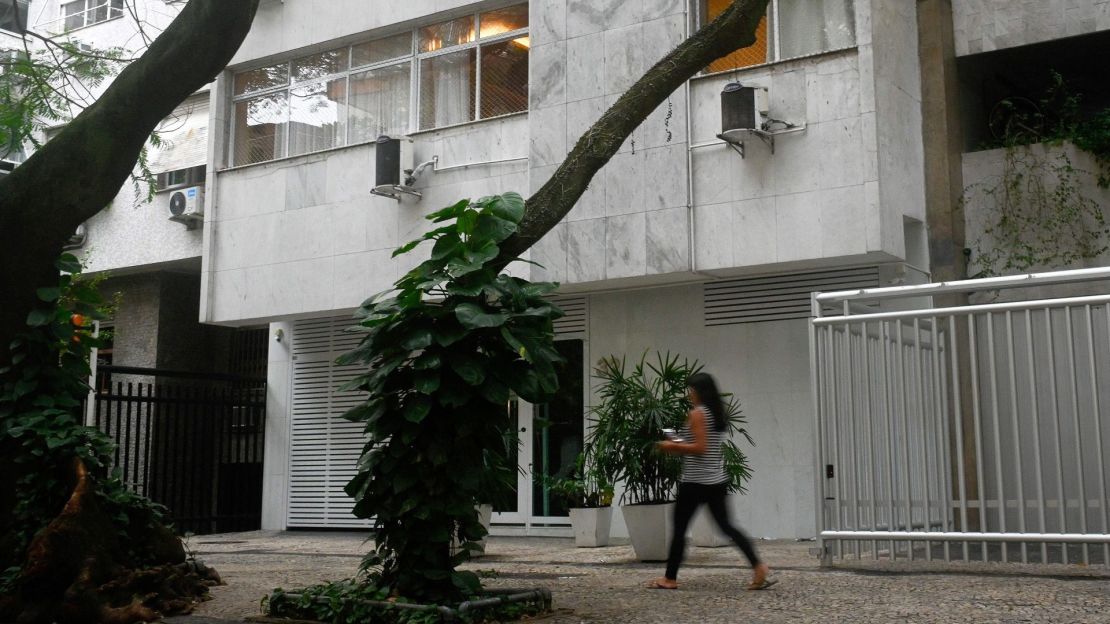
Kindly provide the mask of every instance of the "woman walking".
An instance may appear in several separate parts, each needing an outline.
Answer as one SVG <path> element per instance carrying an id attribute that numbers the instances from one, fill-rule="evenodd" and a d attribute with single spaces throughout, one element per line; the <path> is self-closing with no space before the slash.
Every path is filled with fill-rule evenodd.
<path id="1" fill-rule="evenodd" d="M 759 559 L 750 541 L 741 531 L 730 524 L 726 503 L 728 477 L 724 469 L 722 445 L 727 426 L 724 407 L 715 382 L 709 374 L 697 373 L 688 378 L 688 394 L 691 406 L 685 425 L 674 439 L 659 442 L 658 447 L 663 452 L 681 455 L 683 460 L 682 477 L 675 506 L 673 526 L 674 532 L 668 558 L 665 576 L 651 581 L 649 587 L 663 589 L 677 589 L 677 574 L 684 555 L 686 530 L 693 515 L 702 504 L 707 504 L 716 524 L 743 551 L 754 571 L 748 590 L 763 590 L 778 582 L 768 578 L 769 567 Z"/>

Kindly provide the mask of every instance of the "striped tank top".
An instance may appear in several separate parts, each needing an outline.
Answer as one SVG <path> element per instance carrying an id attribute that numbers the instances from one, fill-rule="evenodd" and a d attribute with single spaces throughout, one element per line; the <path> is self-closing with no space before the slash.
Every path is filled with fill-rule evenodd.
<path id="1" fill-rule="evenodd" d="M 717 431 L 714 425 L 714 419 L 708 408 L 702 404 L 696 407 L 701 410 L 704 418 L 707 437 L 707 448 L 704 454 L 698 455 L 682 455 L 682 482 L 693 483 L 705 485 L 716 485 L 729 480 L 724 469 L 723 451 L 722 447 L 725 431 Z M 693 441 L 694 437 L 688 425 L 684 425 L 680 431 L 680 435 L 684 440 Z"/>

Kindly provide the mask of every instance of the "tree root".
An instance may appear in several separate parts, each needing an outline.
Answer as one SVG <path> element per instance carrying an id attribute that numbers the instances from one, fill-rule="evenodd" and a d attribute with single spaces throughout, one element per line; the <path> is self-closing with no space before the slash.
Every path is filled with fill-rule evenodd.
<path id="1" fill-rule="evenodd" d="M 195 560 L 186 561 L 181 541 L 161 526 L 143 535 L 123 536 L 127 540 L 146 539 L 146 552 L 155 553 L 153 560 L 132 561 L 116 528 L 97 502 L 94 482 L 82 461 L 76 459 L 73 468 L 75 483 L 72 494 L 60 514 L 35 536 L 28 550 L 19 582 L 19 594 L 0 602 L 0 621 L 15 621 L 21 624 L 50 624 L 56 621 L 72 624 L 130 624 L 157 620 L 164 614 L 190 613 L 197 603 L 207 599 L 208 587 L 223 583 L 214 570 Z"/>

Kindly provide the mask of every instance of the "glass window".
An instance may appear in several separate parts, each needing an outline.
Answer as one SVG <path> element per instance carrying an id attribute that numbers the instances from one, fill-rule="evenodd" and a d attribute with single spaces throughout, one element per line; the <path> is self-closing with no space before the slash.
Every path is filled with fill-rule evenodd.
<path id="1" fill-rule="evenodd" d="M 855 37 L 853 4 L 851 0 L 822 0 L 816 3 L 811 0 L 778 0 L 780 51 L 781 58 L 790 58 L 848 47 L 854 44 Z"/>
<path id="2" fill-rule="evenodd" d="M 334 50 L 313 55 L 294 60 L 291 64 L 292 79 L 294 83 L 317 79 L 341 73 L 347 70 L 348 62 L 348 50 L 344 48 L 339 50 Z"/>
<path id="3" fill-rule="evenodd" d="M 244 100 L 236 104 L 234 141 L 235 149 L 234 164 L 241 165 L 266 161 L 284 157 L 284 148 L 289 114 L 288 95 L 284 92 Z"/>
<path id="4" fill-rule="evenodd" d="M 287 63 L 281 64 L 243 72 L 235 75 L 234 84 L 234 91 L 236 95 L 258 91 L 289 84 L 289 68 Z"/>
<path id="5" fill-rule="evenodd" d="M 484 38 L 528 27 L 528 4 L 522 4 L 494 11 L 483 13 L 480 17 L 480 37 Z"/>
<path id="6" fill-rule="evenodd" d="M 0 3 L 0 29 L 18 33 L 23 31 L 26 25 L 27 16 L 29 9 L 29 0 L 15 0 L 15 3 L 10 0 Z"/>
<path id="7" fill-rule="evenodd" d="M 471 48 L 457 52 L 440 55 L 420 60 L 420 129 L 427 129 L 461 123 L 474 120 L 475 104 L 475 77 L 476 71 L 475 50 Z"/>
<path id="8" fill-rule="evenodd" d="M 756 29 L 756 40 L 751 46 L 736 51 L 713 62 L 706 68 L 707 72 L 727 71 L 797 57 L 850 47 L 855 43 L 855 21 L 853 0 L 771 0 L 767 14 Z M 700 0 L 700 14 L 703 25 L 718 16 L 731 4 L 733 0 Z"/>
<path id="9" fill-rule="evenodd" d="M 350 143 L 369 141 L 383 135 L 405 134 L 409 125 L 411 84 L 411 64 L 406 62 L 401 64 L 388 66 L 352 75 L 350 79 L 349 108 Z"/>
<path id="10" fill-rule="evenodd" d="M 419 31 L 420 52 L 432 52 L 448 47 L 473 42 L 475 39 L 473 15 L 422 28 Z"/>
<path id="11" fill-rule="evenodd" d="M 123 0 L 75 0 L 61 5 L 62 15 L 65 19 L 65 30 L 73 30 L 123 16 Z"/>
<path id="12" fill-rule="evenodd" d="M 528 110 L 528 57 L 529 49 L 526 36 L 481 47 L 481 119 Z"/>
<path id="13" fill-rule="evenodd" d="M 408 32 L 376 40 L 353 46 L 351 52 L 352 58 L 351 63 L 353 67 L 369 65 L 401 57 L 410 56 L 412 52 L 412 32 Z"/>
<path id="14" fill-rule="evenodd" d="M 345 143 L 346 129 L 346 79 L 341 79 L 328 82 L 316 83 L 292 89 L 290 93 L 289 108 L 290 140 L 289 155 L 293 156 L 340 146 Z"/>

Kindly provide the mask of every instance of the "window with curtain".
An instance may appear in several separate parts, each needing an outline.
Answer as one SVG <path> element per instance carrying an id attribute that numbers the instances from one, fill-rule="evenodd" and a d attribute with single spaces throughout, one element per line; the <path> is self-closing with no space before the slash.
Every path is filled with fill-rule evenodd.
<path id="1" fill-rule="evenodd" d="M 61 5 L 61 11 L 65 21 L 65 30 L 69 31 L 117 18 L 123 17 L 124 5 L 123 0 L 74 0 Z"/>
<path id="2" fill-rule="evenodd" d="M 521 4 L 421 26 L 388 36 L 236 73 L 231 81 L 235 111 L 231 153 L 233 166 L 244 165 L 375 140 L 378 136 L 406 134 L 414 129 L 431 129 L 526 111 L 528 103 L 528 5 Z"/>
<path id="3" fill-rule="evenodd" d="M 29 0 L 8 0 L 0 4 L 0 29 L 15 33 L 20 33 L 25 29 L 29 7 Z"/>
<path id="4" fill-rule="evenodd" d="M 755 44 L 734 52 L 713 62 L 706 68 L 706 72 L 726 71 L 855 46 L 855 17 L 853 0 L 771 0 L 767 13 L 758 26 Z M 731 4 L 733 0 L 698 0 L 700 21 L 703 25 L 715 18 Z"/>

